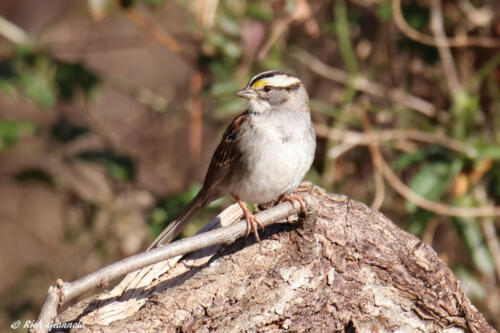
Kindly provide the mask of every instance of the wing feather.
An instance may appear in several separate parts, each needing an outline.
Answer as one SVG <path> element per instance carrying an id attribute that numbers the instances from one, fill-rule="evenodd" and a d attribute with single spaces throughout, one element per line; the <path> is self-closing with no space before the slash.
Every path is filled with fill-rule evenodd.
<path id="1" fill-rule="evenodd" d="M 230 125 L 227 128 L 222 138 L 222 139 L 214 153 L 207 172 L 204 183 L 204 188 L 208 189 L 219 183 L 226 178 L 230 171 L 232 166 L 240 160 L 241 154 L 237 148 L 237 135 L 243 123 L 249 119 L 248 111 L 245 112 L 234 118 Z"/>

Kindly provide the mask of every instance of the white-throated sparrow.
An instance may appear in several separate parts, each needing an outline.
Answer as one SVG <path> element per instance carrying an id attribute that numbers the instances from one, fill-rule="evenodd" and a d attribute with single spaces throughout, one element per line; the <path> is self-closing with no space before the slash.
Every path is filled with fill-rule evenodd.
<path id="1" fill-rule="evenodd" d="M 168 243 L 182 231 L 191 218 L 212 201 L 223 196 L 230 196 L 236 200 L 241 207 L 248 225 L 247 234 L 252 230 L 257 241 L 259 240 L 257 226 L 263 227 L 246 207 L 242 201 L 258 204 L 269 202 L 279 197 L 283 200 L 298 200 L 303 205 L 299 198 L 290 195 L 300 183 L 313 161 L 316 143 L 314 130 L 311 120 L 308 93 L 298 77 L 279 71 L 266 71 L 253 77 L 245 88 L 239 91 L 237 95 L 248 100 L 248 110 L 237 116 L 227 128 L 212 158 L 201 190 L 197 195 L 154 241 L 149 248 Z"/>

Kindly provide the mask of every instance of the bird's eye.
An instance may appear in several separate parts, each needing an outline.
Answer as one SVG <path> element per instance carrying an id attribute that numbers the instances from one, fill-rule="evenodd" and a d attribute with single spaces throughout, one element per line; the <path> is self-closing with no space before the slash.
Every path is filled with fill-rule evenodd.
<path id="1" fill-rule="evenodd" d="M 263 87 L 263 91 L 265 92 L 269 92 L 273 89 L 269 86 L 267 85 Z"/>

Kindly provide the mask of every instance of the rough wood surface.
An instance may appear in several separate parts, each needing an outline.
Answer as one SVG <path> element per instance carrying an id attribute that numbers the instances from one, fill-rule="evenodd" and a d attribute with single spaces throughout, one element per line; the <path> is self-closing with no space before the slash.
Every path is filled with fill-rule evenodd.
<path id="1" fill-rule="evenodd" d="M 343 196 L 327 194 L 315 186 L 310 195 L 314 203 L 315 211 L 301 224 L 277 224 L 267 228 L 259 244 L 254 243 L 253 238 L 241 239 L 232 245 L 218 248 L 213 256 L 193 254 L 156 281 L 153 293 L 145 293 L 147 300 L 143 306 L 129 317 L 103 325 L 94 325 L 88 319 L 82 331 L 91 332 L 154 331 L 209 332 L 304 331 L 325 332 L 494 332 L 482 316 L 464 295 L 452 273 L 431 248 L 415 237 L 404 232 L 381 214 Z M 80 319 L 96 305 L 89 300 L 77 304 L 60 315 L 60 321 Z"/>

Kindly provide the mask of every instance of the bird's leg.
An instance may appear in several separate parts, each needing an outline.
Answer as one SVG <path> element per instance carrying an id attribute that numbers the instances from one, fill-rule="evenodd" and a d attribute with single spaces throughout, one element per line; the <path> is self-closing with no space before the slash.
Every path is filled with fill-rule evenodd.
<path id="1" fill-rule="evenodd" d="M 247 222 L 247 227 L 245 236 L 248 236 L 251 230 L 253 231 L 256 242 L 260 242 L 260 237 L 259 239 L 257 228 L 259 228 L 264 229 L 264 228 L 263 224 L 259 221 L 257 219 L 248 209 L 244 203 L 240 200 L 238 196 L 233 194 L 233 197 L 241 208 L 244 214 L 246 222 Z"/>
<path id="2" fill-rule="evenodd" d="M 287 194 L 289 195 L 282 194 L 279 198 L 279 203 L 286 201 L 290 202 L 293 206 L 294 202 L 294 201 L 298 201 L 300 205 L 300 209 L 299 214 L 304 217 L 307 215 L 307 211 L 306 206 L 301 196 L 297 195 Z"/>

